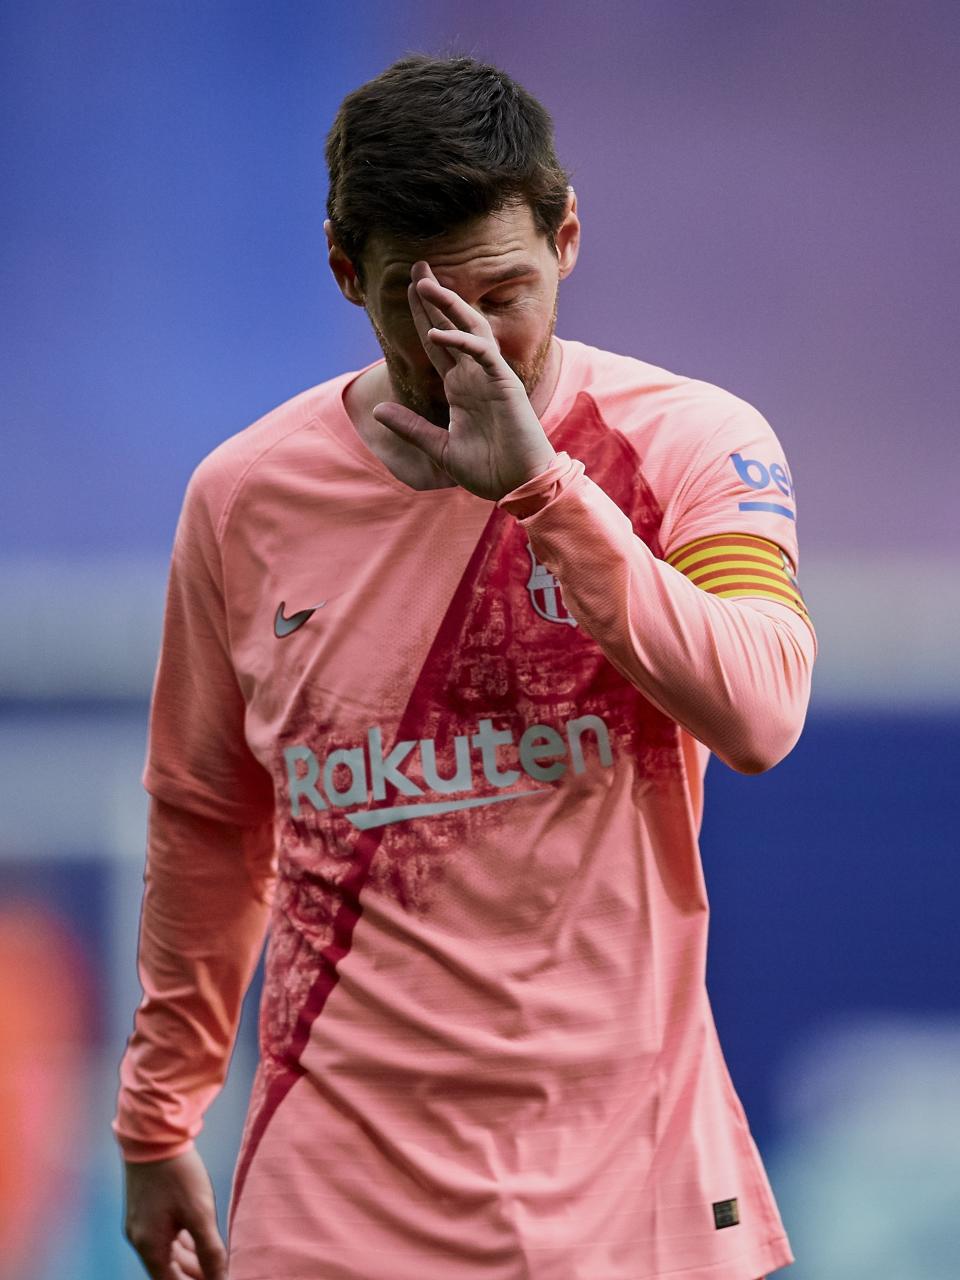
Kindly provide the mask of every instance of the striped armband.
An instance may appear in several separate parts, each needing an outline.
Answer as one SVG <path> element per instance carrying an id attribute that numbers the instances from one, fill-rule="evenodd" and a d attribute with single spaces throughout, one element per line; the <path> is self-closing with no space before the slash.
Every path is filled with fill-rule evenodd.
<path id="1" fill-rule="evenodd" d="M 750 596 L 770 599 L 789 607 L 805 618 L 809 617 L 791 562 L 779 545 L 761 537 L 741 534 L 718 534 L 697 539 L 687 544 L 667 557 L 667 563 L 681 572 L 700 588 L 713 594 L 728 598 Z"/>

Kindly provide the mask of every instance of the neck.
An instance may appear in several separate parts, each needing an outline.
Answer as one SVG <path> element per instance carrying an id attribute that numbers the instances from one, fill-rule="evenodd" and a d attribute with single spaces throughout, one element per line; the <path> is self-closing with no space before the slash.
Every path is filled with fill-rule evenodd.
<path id="1" fill-rule="evenodd" d="M 555 338 L 551 338 L 549 353 L 542 375 L 529 397 L 531 404 L 538 418 L 542 418 L 554 394 L 559 378 L 561 366 L 561 352 L 559 344 Z"/>

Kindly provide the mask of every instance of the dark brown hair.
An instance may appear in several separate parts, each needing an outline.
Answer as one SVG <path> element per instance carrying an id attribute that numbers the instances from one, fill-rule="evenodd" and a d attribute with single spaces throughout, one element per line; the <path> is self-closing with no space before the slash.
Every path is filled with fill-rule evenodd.
<path id="1" fill-rule="evenodd" d="M 325 153 L 329 176 L 327 208 L 335 239 L 363 280 L 362 255 L 370 236 L 377 232 L 397 241 L 418 243 L 447 233 L 468 221 L 496 212 L 515 201 L 527 201 L 539 234 L 553 238 L 565 213 L 569 174 L 559 166 L 554 150 L 552 119 L 544 107 L 503 71 L 465 56 L 436 57 L 417 53 L 403 58 L 344 98 L 327 138 Z"/>

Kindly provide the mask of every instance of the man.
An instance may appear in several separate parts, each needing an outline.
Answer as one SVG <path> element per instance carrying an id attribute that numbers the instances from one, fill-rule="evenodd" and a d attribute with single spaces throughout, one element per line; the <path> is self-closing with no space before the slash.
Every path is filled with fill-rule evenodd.
<path id="1" fill-rule="evenodd" d="M 405 58 L 345 99 L 327 141 L 329 265 L 346 300 L 366 309 L 385 358 L 305 392 L 213 450 L 191 477 L 175 541 L 144 782 L 152 797 L 139 962 L 145 994 L 124 1059 L 115 1129 L 126 1163 L 126 1231 L 152 1277 L 226 1276 L 208 1176 L 193 1145 L 205 1110 L 223 1080 L 241 1006 L 269 922 L 259 1063 L 233 1183 L 228 1244 L 230 1280 L 521 1280 L 755 1279 L 794 1260 L 773 1196 L 721 1054 L 704 983 L 708 906 L 697 845 L 708 753 L 749 774 L 770 768 L 792 749 L 804 720 L 817 641 L 797 585 L 794 489 L 777 439 L 758 411 L 721 388 L 554 335 L 559 284 L 575 267 L 580 233 L 576 197 L 555 157 L 547 112 L 502 72 L 467 59 Z"/>

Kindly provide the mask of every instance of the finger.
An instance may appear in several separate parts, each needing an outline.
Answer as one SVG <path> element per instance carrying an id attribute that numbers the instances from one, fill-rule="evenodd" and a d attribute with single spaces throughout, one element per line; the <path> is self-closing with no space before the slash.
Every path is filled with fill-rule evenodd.
<path id="1" fill-rule="evenodd" d="M 489 323 L 483 315 L 471 306 L 455 292 L 443 286 L 431 275 L 417 278 L 415 283 L 419 294 L 424 303 L 431 306 L 444 317 L 446 324 L 480 336 L 491 333 Z"/>
<path id="2" fill-rule="evenodd" d="M 375 419 L 399 436 L 420 449 L 439 467 L 443 469 L 446 452 L 449 446 L 449 431 L 429 422 L 405 406 L 392 402 L 383 402 L 373 407 L 372 414 Z"/>
<path id="3" fill-rule="evenodd" d="M 422 294 L 418 294 L 418 300 L 428 321 L 428 331 L 431 327 L 443 330 L 455 330 L 457 327 L 451 319 L 435 304 Z"/>
<path id="4" fill-rule="evenodd" d="M 173 1260 L 189 1280 L 204 1280 L 203 1270 L 198 1257 L 192 1237 L 184 1229 L 175 1240 L 173 1248 Z"/>
<path id="5" fill-rule="evenodd" d="M 447 347 L 473 357 L 485 371 L 492 375 L 503 375 L 509 368 L 495 344 L 492 340 L 456 329 L 449 330 L 431 329 L 429 333 L 430 341 L 442 347 Z"/>
<path id="6" fill-rule="evenodd" d="M 411 277 L 418 304 L 422 309 L 429 326 L 421 339 L 432 344 L 434 351 L 443 349 L 433 343 L 429 329 L 455 331 L 460 327 L 479 336 L 493 337 L 492 332 L 484 316 L 472 308 L 454 291 L 441 286 L 428 262 L 422 260 L 412 264 Z M 454 365 L 465 353 L 455 346 L 448 345 L 447 350 Z M 447 313 L 452 305 L 457 310 L 458 319 Z M 433 285 L 433 297 L 429 295 Z M 463 320 L 463 325 L 459 326 L 459 319 Z"/>
<path id="7" fill-rule="evenodd" d="M 439 284 L 428 263 L 423 261 L 412 264 L 411 272 L 411 284 L 416 287 L 417 297 L 434 323 L 436 327 L 447 328 L 456 327 L 453 321 L 446 316 L 442 309 L 437 306 L 436 301 L 432 300 L 423 292 L 418 287 L 423 280 L 430 280 L 435 284 Z"/>
<path id="8" fill-rule="evenodd" d="M 151 1280 L 168 1280 L 170 1273 L 170 1245 L 155 1238 L 147 1240 L 140 1238 L 132 1239 L 128 1236 L 130 1242 L 140 1259 L 147 1273 Z"/>
<path id="9" fill-rule="evenodd" d="M 431 327 L 431 323 L 416 289 L 415 285 L 412 281 L 408 288 L 408 301 L 414 323 L 425 352 L 439 375 L 443 378 L 457 362 L 452 353 L 447 352 L 433 344 L 427 336 Z"/>
<path id="10" fill-rule="evenodd" d="M 452 319 L 423 291 L 417 287 L 417 297 L 432 326 L 441 329 L 452 329 L 457 327 Z M 411 271 L 412 282 L 416 287 L 424 280 L 432 280 L 435 285 L 439 283 L 433 274 L 432 270 L 426 262 L 415 263 Z"/>
<path id="11" fill-rule="evenodd" d="M 178 1254 L 172 1261 L 169 1269 L 172 1280 L 205 1280 L 204 1272 L 195 1256 L 188 1258 Z"/>
<path id="12" fill-rule="evenodd" d="M 227 1275 L 226 1264 L 226 1250 L 220 1237 L 214 1220 L 213 1222 L 205 1220 L 192 1226 L 190 1230 L 201 1271 L 202 1280 L 226 1280 Z"/>
<path id="13" fill-rule="evenodd" d="M 198 1242 L 198 1257 L 201 1268 L 202 1280 L 227 1280 L 226 1252 L 222 1244 L 218 1241 L 216 1245 Z"/>

